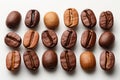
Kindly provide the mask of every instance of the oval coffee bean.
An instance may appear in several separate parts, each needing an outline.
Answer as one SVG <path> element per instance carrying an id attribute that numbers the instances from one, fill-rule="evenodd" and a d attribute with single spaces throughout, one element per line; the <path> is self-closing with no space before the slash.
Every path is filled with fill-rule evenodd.
<path id="1" fill-rule="evenodd" d="M 94 13 L 91 9 L 86 9 L 82 11 L 81 16 L 81 20 L 85 27 L 89 28 L 93 28 L 96 24 L 97 21 Z"/>
<path id="2" fill-rule="evenodd" d="M 13 48 L 16 48 L 20 46 L 21 44 L 21 37 L 17 34 L 14 32 L 10 32 L 5 36 L 4 40 L 6 44 L 7 45 Z"/>
<path id="3" fill-rule="evenodd" d="M 32 30 L 28 30 L 25 34 L 23 40 L 23 45 L 27 48 L 32 49 L 36 47 L 38 43 L 39 39 L 39 33 L 36 31 Z"/>
<path id="4" fill-rule="evenodd" d="M 49 48 L 52 48 L 56 46 L 58 41 L 58 38 L 56 34 L 53 30 L 45 30 L 42 34 L 42 41 L 45 46 Z"/>
<path id="5" fill-rule="evenodd" d="M 68 8 L 64 13 L 64 22 L 67 27 L 72 28 L 76 27 L 78 24 L 79 20 L 79 16 L 77 10 L 74 8 Z"/>
<path id="6" fill-rule="evenodd" d="M 110 51 L 103 51 L 100 56 L 100 65 L 103 70 L 107 71 L 111 70 L 114 66 L 115 62 L 115 58 L 114 54 Z"/>
<path id="7" fill-rule="evenodd" d="M 21 56 L 19 52 L 17 51 L 12 51 L 8 53 L 6 59 L 6 65 L 7 69 L 11 71 L 15 71 L 19 69 L 21 62 Z"/>
<path id="8" fill-rule="evenodd" d="M 21 14 L 17 11 L 13 11 L 9 13 L 6 20 L 6 24 L 8 28 L 16 28 L 19 24 L 21 20 Z"/>
<path id="9" fill-rule="evenodd" d="M 42 57 L 42 63 L 44 67 L 45 68 L 49 70 L 51 69 L 55 69 L 57 65 L 58 61 L 57 54 L 52 50 L 48 50 L 46 51 L 45 51 Z"/>
<path id="10" fill-rule="evenodd" d="M 60 56 L 61 65 L 64 70 L 68 72 L 69 72 L 73 71 L 76 67 L 76 57 L 73 51 L 69 50 L 66 50 L 62 52 Z"/>
<path id="11" fill-rule="evenodd" d="M 87 71 L 94 70 L 96 65 L 96 61 L 95 57 L 93 53 L 89 51 L 87 51 L 83 52 L 80 56 L 80 64 L 83 69 Z"/>
<path id="12" fill-rule="evenodd" d="M 81 44 L 84 48 L 89 49 L 93 47 L 94 47 L 96 40 L 96 33 L 92 30 L 87 30 L 83 32 L 81 39 Z"/>
<path id="13" fill-rule="evenodd" d="M 25 25 L 30 28 L 33 28 L 37 26 L 39 22 L 40 18 L 40 15 L 38 11 L 36 10 L 29 10 L 26 15 L 25 21 Z"/>
<path id="14" fill-rule="evenodd" d="M 115 39 L 115 37 L 113 33 L 109 31 L 105 31 L 107 32 L 102 33 L 99 39 L 99 45 L 104 48 L 108 48 L 114 43 Z"/>
<path id="15" fill-rule="evenodd" d="M 27 68 L 30 70 L 36 71 L 39 67 L 39 63 L 40 63 L 39 59 L 35 51 L 31 50 L 29 50 L 25 52 L 23 56 L 24 62 Z"/>
<path id="16" fill-rule="evenodd" d="M 114 20 L 113 15 L 111 11 L 104 11 L 106 12 L 102 12 L 100 15 L 99 22 L 100 27 L 103 29 L 108 30 L 112 28 L 113 26 Z"/>
<path id="17" fill-rule="evenodd" d="M 75 46 L 77 38 L 77 34 L 76 33 L 73 29 L 71 29 L 64 31 L 64 33 L 62 35 L 61 40 L 61 44 L 64 48 L 69 49 Z"/>

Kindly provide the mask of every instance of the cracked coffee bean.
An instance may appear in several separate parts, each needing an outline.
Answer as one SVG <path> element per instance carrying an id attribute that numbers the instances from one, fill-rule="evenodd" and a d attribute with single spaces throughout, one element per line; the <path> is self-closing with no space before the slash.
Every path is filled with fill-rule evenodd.
<path id="1" fill-rule="evenodd" d="M 100 65 L 103 70 L 107 71 L 111 70 L 114 66 L 115 62 L 115 58 L 114 54 L 110 51 L 103 51 L 100 56 Z"/>
<path id="2" fill-rule="evenodd" d="M 39 22 L 40 18 L 40 15 L 38 11 L 36 10 L 29 10 L 26 15 L 25 21 L 25 25 L 30 28 L 33 28 L 37 26 Z"/>
<path id="3" fill-rule="evenodd" d="M 56 55 L 55 51 L 51 50 L 46 50 L 48 51 L 45 51 L 42 57 L 42 63 L 44 67 L 45 68 L 49 70 L 55 69 L 57 66 L 58 61 L 57 54 Z"/>
<path id="4" fill-rule="evenodd" d="M 13 11 L 9 13 L 6 20 L 6 24 L 8 28 L 12 28 L 13 29 L 17 27 L 18 27 L 19 24 L 21 20 L 21 14 L 17 11 Z"/>
<path id="5" fill-rule="evenodd" d="M 60 56 L 61 65 L 64 70 L 68 72 L 72 72 L 76 67 L 76 57 L 73 51 L 69 50 L 66 50 L 62 52 Z"/>
<path id="6" fill-rule="evenodd" d="M 21 56 L 19 52 L 17 51 L 12 51 L 8 53 L 6 59 L 6 65 L 7 69 L 11 71 L 15 71 L 19 69 L 21 62 Z"/>
<path id="7" fill-rule="evenodd" d="M 38 57 L 35 51 L 31 50 L 29 50 L 25 52 L 23 56 L 24 62 L 26 66 L 29 70 L 35 71 L 39 68 L 39 64 L 40 62 Z"/>
<path id="8" fill-rule="evenodd" d="M 99 22 L 100 27 L 105 30 L 108 30 L 112 28 L 113 26 L 114 20 L 113 15 L 111 11 L 104 11 L 106 12 L 102 12 L 100 15 Z"/>
<path id="9" fill-rule="evenodd" d="M 81 39 L 81 44 L 84 48 L 89 49 L 93 47 L 94 47 L 96 40 L 96 33 L 92 30 L 87 30 L 83 32 Z"/>
<path id="10" fill-rule="evenodd" d="M 42 34 L 42 41 L 45 46 L 49 48 L 52 48 L 56 46 L 58 41 L 58 38 L 56 34 L 53 30 L 45 30 Z"/>
<path id="11" fill-rule="evenodd" d="M 115 37 L 113 33 L 109 31 L 105 31 L 107 32 L 102 33 L 99 39 L 99 45 L 104 48 L 108 48 L 114 43 L 115 39 Z"/>
<path id="12" fill-rule="evenodd" d="M 64 33 L 62 35 L 61 40 L 61 44 L 64 48 L 69 49 L 73 48 L 75 46 L 77 38 L 77 34 L 76 33 L 73 29 L 71 29 L 64 31 Z"/>
<path id="13" fill-rule="evenodd" d="M 79 22 L 79 16 L 77 10 L 74 8 L 68 8 L 64 13 L 64 22 L 67 27 L 72 28 L 77 27 L 77 26 Z"/>
<path id="14" fill-rule="evenodd" d="M 95 26 L 97 21 L 94 13 L 91 9 L 87 9 L 83 10 L 83 12 L 81 14 L 81 20 L 85 27 L 90 28 L 90 29 L 94 27 Z"/>
<path id="15" fill-rule="evenodd" d="M 32 49 L 36 47 L 38 43 L 39 39 L 39 33 L 36 31 L 32 30 L 28 30 L 25 34 L 23 40 L 23 45 L 27 48 Z"/>
<path id="16" fill-rule="evenodd" d="M 5 36 L 4 40 L 7 46 L 8 45 L 10 47 L 14 48 L 18 48 L 21 44 L 21 37 L 17 34 L 14 32 L 10 32 Z"/>

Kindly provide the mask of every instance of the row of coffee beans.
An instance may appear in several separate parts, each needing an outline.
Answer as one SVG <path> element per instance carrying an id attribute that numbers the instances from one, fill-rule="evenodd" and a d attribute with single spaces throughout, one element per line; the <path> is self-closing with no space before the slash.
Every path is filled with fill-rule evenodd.
<path id="1" fill-rule="evenodd" d="M 74 8 L 68 8 L 64 13 L 64 22 L 67 27 L 72 28 L 77 27 L 77 26 L 79 22 L 79 16 L 77 10 Z M 85 27 L 90 28 L 90 29 L 94 27 L 95 26 L 97 22 L 96 17 L 94 13 L 91 9 L 86 9 L 82 11 L 81 16 L 81 20 Z M 103 29 L 108 30 L 112 28 L 114 21 L 113 15 L 111 11 L 104 11 L 106 12 L 102 12 L 100 15 L 99 22 L 100 27 Z M 33 28 L 37 26 L 39 22 L 40 18 L 40 14 L 38 10 L 36 10 L 32 9 L 34 10 L 29 10 L 26 15 L 25 20 L 25 25 L 30 28 Z M 47 28 L 52 29 L 54 29 L 58 27 L 59 23 L 59 18 L 56 12 L 49 12 L 45 14 L 44 18 L 44 22 Z M 21 14 L 17 11 L 12 11 L 12 13 L 11 11 L 7 17 L 6 22 L 6 24 L 9 28 L 13 28 L 17 27 L 21 20 Z"/>
<path id="2" fill-rule="evenodd" d="M 73 51 L 69 50 L 67 50 L 63 51 L 60 55 L 60 62 L 62 67 L 65 71 L 70 72 L 74 71 L 76 67 L 76 57 Z M 27 68 L 28 69 L 32 71 L 37 71 L 39 67 L 40 63 L 39 57 L 37 55 L 35 51 L 31 50 L 27 50 L 25 53 L 24 51 L 23 58 L 25 65 Z M 83 52 L 80 56 L 80 60 L 79 58 L 80 64 L 83 70 L 88 71 L 94 70 L 96 65 L 96 59 L 93 53 L 89 51 L 87 51 Z M 45 51 L 42 57 L 42 63 L 44 68 L 48 70 L 52 70 L 55 69 L 58 63 L 58 58 L 56 52 L 52 50 L 49 50 Z M 21 56 L 19 52 L 19 51 L 14 50 L 16 51 L 13 51 L 9 52 L 6 58 L 6 66 L 8 70 L 13 71 L 17 71 L 19 69 L 21 62 Z M 110 51 L 103 51 L 100 56 L 99 62 L 102 69 L 106 71 L 110 71 L 114 67 L 115 59 L 114 54 Z"/>

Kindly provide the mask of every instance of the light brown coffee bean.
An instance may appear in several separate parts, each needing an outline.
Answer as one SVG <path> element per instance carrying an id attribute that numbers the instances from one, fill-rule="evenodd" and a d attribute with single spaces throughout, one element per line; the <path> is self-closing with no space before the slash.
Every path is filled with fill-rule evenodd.
<path id="1" fill-rule="evenodd" d="M 38 43 L 39 39 L 39 33 L 38 32 L 33 30 L 30 30 L 26 32 L 23 39 L 23 45 L 27 48 L 32 49 L 36 47 Z"/>

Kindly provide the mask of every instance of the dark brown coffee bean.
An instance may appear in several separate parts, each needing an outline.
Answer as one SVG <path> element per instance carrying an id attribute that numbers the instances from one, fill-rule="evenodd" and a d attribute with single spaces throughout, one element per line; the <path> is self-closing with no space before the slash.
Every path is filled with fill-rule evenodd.
<path id="1" fill-rule="evenodd" d="M 39 67 L 39 63 L 40 63 L 39 59 L 35 51 L 31 50 L 29 50 L 25 52 L 23 56 L 24 62 L 27 68 L 30 70 L 36 71 Z"/>
<path id="2" fill-rule="evenodd" d="M 38 11 L 36 10 L 29 10 L 26 15 L 25 21 L 25 25 L 30 28 L 33 28 L 37 26 L 39 22 L 40 18 L 40 15 Z"/>
<path id="3" fill-rule="evenodd" d="M 103 33 L 102 33 L 99 39 L 99 45 L 104 48 L 108 48 L 114 43 L 115 39 L 115 38 L 114 34 L 108 31 L 107 31 Z"/>
<path id="4" fill-rule="evenodd" d="M 74 8 L 69 8 L 65 11 L 64 16 L 64 22 L 67 27 L 72 28 L 76 27 L 78 24 L 79 20 L 79 16 L 77 10 Z"/>
<path id="5" fill-rule="evenodd" d="M 99 23 L 100 27 L 103 29 L 108 30 L 112 28 L 113 26 L 114 20 L 113 15 L 111 11 L 105 11 L 107 12 L 103 12 L 100 14 Z"/>
<path id="6" fill-rule="evenodd" d="M 32 30 L 28 30 L 25 34 L 23 40 L 23 45 L 27 48 L 32 49 L 36 47 L 38 43 L 39 39 L 39 33 L 36 31 Z"/>
<path id="7" fill-rule="evenodd" d="M 42 41 L 45 46 L 49 48 L 52 48 L 56 46 L 58 41 L 58 38 L 56 34 L 53 30 L 45 30 L 42 34 Z"/>
<path id="8" fill-rule="evenodd" d="M 6 65 L 7 69 L 11 71 L 15 71 L 19 69 L 21 62 L 21 56 L 19 52 L 17 51 L 12 51 L 8 53 L 6 59 Z"/>
<path id="9" fill-rule="evenodd" d="M 100 56 L 100 65 L 103 70 L 107 71 L 111 70 L 114 66 L 115 62 L 115 58 L 114 54 L 110 51 L 103 51 Z"/>
<path id="10" fill-rule="evenodd" d="M 93 28 L 96 24 L 97 21 L 94 13 L 91 9 L 87 9 L 83 10 L 83 12 L 81 13 L 81 17 L 82 23 L 83 23 L 85 27 L 89 28 Z"/>
<path id="11" fill-rule="evenodd" d="M 93 53 L 89 51 L 87 51 L 83 52 L 80 56 L 80 64 L 83 69 L 87 71 L 89 71 L 94 70 L 96 65 L 96 61 L 95 57 Z"/>
<path id="12" fill-rule="evenodd" d="M 81 39 L 81 44 L 84 48 L 89 49 L 93 47 L 94 47 L 96 40 L 96 33 L 92 30 L 87 30 L 83 32 Z"/>
<path id="13" fill-rule="evenodd" d="M 73 71 L 76 67 L 76 57 L 73 51 L 69 50 L 66 50 L 62 52 L 60 56 L 61 65 L 64 70 L 68 72 L 69 72 Z"/>
<path id="14" fill-rule="evenodd" d="M 64 48 L 69 49 L 75 46 L 77 38 L 77 35 L 75 31 L 71 29 L 64 31 L 64 33 L 62 35 L 61 40 L 61 44 Z"/>
<path id="15" fill-rule="evenodd" d="M 16 28 L 19 24 L 21 20 L 21 14 L 17 11 L 13 11 L 9 13 L 6 20 L 6 24 L 8 28 Z"/>
<path id="16" fill-rule="evenodd" d="M 17 34 L 14 32 L 9 32 L 5 37 L 4 42 L 5 40 L 6 45 L 11 46 L 9 47 L 15 48 L 19 47 L 21 43 L 21 37 Z"/>
<path id="17" fill-rule="evenodd" d="M 45 68 L 50 70 L 51 69 L 55 69 L 57 65 L 58 61 L 57 54 L 52 50 L 49 50 L 45 51 L 42 57 L 42 63 Z"/>

